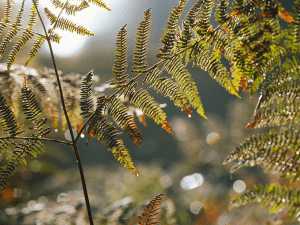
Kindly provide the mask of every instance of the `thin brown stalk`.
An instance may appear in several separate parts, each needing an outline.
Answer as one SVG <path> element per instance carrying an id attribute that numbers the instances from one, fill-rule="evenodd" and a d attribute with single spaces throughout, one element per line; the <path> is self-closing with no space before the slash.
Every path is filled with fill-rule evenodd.
<path id="1" fill-rule="evenodd" d="M 59 77 L 57 68 L 53 52 L 50 40 L 44 24 L 34 0 L 32 0 L 35 5 L 40 20 L 47 38 L 47 41 L 49 48 L 54 69 L 58 84 L 61 102 L 65 118 L 66 118 L 67 123 L 70 133 L 72 141 L 72 147 L 74 151 L 76 158 L 81 178 L 81 181 L 85 198 L 86 205 L 89 219 L 90 225 L 94 225 L 91 209 L 85 180 L 83 170 L 82 164 L 80 158 L 76 140 L 75 140 L 72 128 L 67 112 L 65 105 L 61 83 Z"/>

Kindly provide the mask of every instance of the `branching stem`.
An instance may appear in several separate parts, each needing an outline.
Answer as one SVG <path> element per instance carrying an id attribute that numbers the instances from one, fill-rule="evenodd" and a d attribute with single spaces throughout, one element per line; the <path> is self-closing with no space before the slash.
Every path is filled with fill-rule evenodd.
<path id="1" fill-rule="evenodd" d="M 46 138 L 30 137 L 0 137 L 0 140 L 9 139 L 25 140 L 35 140 L 42 141 L 51 142 L 55 142 L 60 144 L 69 145 L 67 146 L 72 146 L 72 143 L 67 142 L 59 140 Z"/>
<path id="2" fill-rule="evenodd" d="M 67 112 L 65 105 L 61 83 L 59 77 L 57 68 L 53 52 L 50 40 L 44 24 L 40 14 L 34 0 L 32 0 L 36 8 L 37 12 L 38 15 L 44 30 L 49 48 L 54 69 L 57 80 L 61 102 L 65 118 L 66 118 L 67 123 L 71 137 L 72 141 L 72 145 L 78 166 L 81 178 L 81 181 L 85 198 L 86 205 L 89 219 L 90 225 L 94 225 L 89 199 L 85 180 L 83 170 L 82 164 L 80 158 L 78 149 L 77 144 L 77 140 L 79 139 L 75 139 L 74 136 L 72 128 Z"/>

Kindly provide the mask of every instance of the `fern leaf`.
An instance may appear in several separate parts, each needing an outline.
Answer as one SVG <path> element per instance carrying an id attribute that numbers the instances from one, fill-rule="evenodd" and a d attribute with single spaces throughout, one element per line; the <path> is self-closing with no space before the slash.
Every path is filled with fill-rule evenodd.
<path id="1" fill-rule="evenodd" d="M 7 26 L 8 23 L 10 23 L 11 11 L 11 0 L 6 0 L 4 11 L 4 16 L 1 20 L 0 25 L 0 35 Z"/>
<path id="2" fill-rule="evenodd" d="M 172 133 L 170 127 L 171 123 L 170 125 L 165 119 L 166 119 L 166 115 L 159 106 L 153 99 L 149 94 L 149 93 L 141 88 L 136 92 L 131 92 L 129 98 L 129 100 L 137 106 L 147 115 L 152 119 L 158 124 L 162 124 L 162 128 L 166 130 L 167 132 Z"/>
<path id="3" fill-rule="evenodd" d="M 216 11 L 215 15 L 216 21 L 217 22 L 223 25 L 225 25 L 225 24 L 230 18 L 230 17 L 227 10 L 228 10 L 229 1 L 227 0 L 219 0 L 220 3 L 219 3 L 217 8 Z"/>
<path id="4" fill-rule="evenodd" d="M 165 77 L 161 78 L 159 78 L 162 73 L 163 72 L 156 68 L 147 73 L 144 79 L 143 83 L 146 83 L 144 82 L 150 83 L 151 87 L 159 93 L 160 93 L 165 96 L 167 96 L 173 101 L 176 106 L 181 108 L 181 110 L 185 110 L 189 117 L 192 113 L 193 112 L 188 109 L 188 100 L 180 90 L 180 86 L 174 82 L 169 78 Z"/>
<path id="5" fill-rule="evenodd" d="M 88 74 L 84 76 L 83 81 L 82 79 L 81 89 L 80 96 L 81 94 L 80 102 L 79 102 L 81 109 L 82 113 L 81 111 L 82 119 L 87 118 L 92 114 L 93 104 L 93 100 L 91 97 L 91 92 L 93 83 L 92 79 L 93 75 L 93 70 L 88 73 Z"/>
<path id="6" fill-rule="evenodd" d="M 111 9 L 107 7 L 105 3 L 103 1 L 99 0 L 88 0 L 88 2 L 92 2 L 90 3 L 94 4 L 99 7 L 104 8 L 107 10 L 111 11 Z"/>
<path id="7" fill-rule="evenodd" d="M 49 21 L 50 21 L 50 25 L 52 25 L 57 21 L 57 17 L 47 8 L 44 8 L 44 13 Z"/>
<path id="8" fill-rule="evenodd" d="M 83 1 L 82 1 L 80 5 L 74 5 L 68 2 L 63 3 L 59 0 L 51 0 L 52 3 L 55 8 L 59 8 L 64 9 L 67 15 L 75 15 L 76 12 L 81 11 L 86 8 L 90 6 L 88 4 L 85 0 Z"/>
<path id="9" fill-rule="evenodd" d="M 37 54 L 39 49 L 41 48 L 44 43 L 46 39 L 46 37 L 42 35 L 38 35 L 35 39 L 33 43 L 33 45 L 31 49 L 28 54 L 29 54 L 30 58 L 26 61 L 25 66 L 27 66 L 30 61 L 35 58 L 36 54 Z"/>
<path id="10" fill-rule="evenodd" d="M 0 168 L 1 168 L 0 173 L 0 191 L 4 190 L 6 185 L 10 183 L 9 182 L 8 178 L 16 169 L 21 167 L 22 162 L 26 163 L 26 161 L 24 158 L 26 155 L 32 158 L 36 157 L 37 153 L 43 153 L 44 151 L 44 146 L 39 141 L 33 140 L 27 140 L 22 143 L 11 143 L 15 149 L 11 152 L 13 153 L 7 157 L 6 160 Z"/>
<path id="11" fill-rule="evenodd" d="M 126 132 L 136 145 L 139 147 L 141 146 L 142 134 L 140 130 L 135 123 L 132 116 L 128 114 L 128 110 L 127 109 L 123 104 L 121 100 L 117 98 L 114 98 L 110 100 L 110 105 L 108 109 L 109 113 L 109 114 L 114 120 L 121 128 L 121 129 L 125 129 L 126 127 Z"/>
<path id="12" fill-rule="evenodd" d="M 127 37 L 126 39 L 127 34 L 126 27 L 128 25 L 124 25 L 124 27 L 122 27 L 118 33 L 117 38 L 116 48 L 115 55 L 115 60 L 113 70 L 112 70 L 115 77 L 114 79 L 115 81 L 110 85 L 115 85 L 115 88 L 118 88 L 125 84 L 128 80 L 128 74 L 124 75 L 126 71 L 127 65 Z"/>
<path id="13" fill-rule="evenodd" d="M 263 208 L 268 208 L 270 213 L 278 212 L 283 210 L 283 208 L 287 207 L 289 208 L 288 212 L 289 218 L 288 220 L 296 220 L 300 218 L 299 211 L 299 197 L 300 193 L 299 190 L 294 190 L 291 188 L 287 188 L 287 187 L 274 184 L 264 186 L 260 185 L 260 187 L 254 186 L 254 190 L 250 190 L 242 194 L 237 196 L 230 202 L 231 208 L 237 207 L 251 203 L 259 203 Z"/>
<path id="14" fill-rule="evenodd" d="M 132 172 L 137 175 L 139 174 L 133 164 L 129 153 L 127 148 L 124 145 L 122 140 L 118 140 L 114 137 L 116 137 L 122 134 L 122 132 L 120 132 L 105 118 L 101 115 L 96 117 L 94 117 L 88 128 L 90 136 L 94 136 L 105 145 L 107 146 L 108 151 L 111 151 L 117 160 L 126 168 L 131 172 Z"/>
<path id="15" fill-rule="evenodd" d="M 22 4 L 16 16 L 8 33 L 7 33 L 0 46 L 0 58 L 2 58 L 5 50 L 6 50 L 8 45 L 11 41 L 17 34 L 20 29 L 19 27 L 21 26 L 21 21 L 22 15 L 24 11 L 25 5 L 25 0 L 23 0 Z"/>
<path id="16" fill-rule="evenodd" d="M 80 35 L 85 36 L 83 35 L 91 36 L 95 36 L 89 30 L 84 27 L 80 25 L 78 26 L 73 22 L 66 18 L 58 18 L 55 22 L 55 28 L 58 28 L 62 30 L 66 30 L 73 33 L 74 32 L 75 32 Z"/>
<path id="17" fill-rule="evenodd" d="M 13 49 L 10 53 L 8 57 L 7 68 L 8 72 L 9 70 L 16 59 L 20 51 L 29 40 L 34 36 L 30 29 L 27 29 L 21 36 L 17 42 L 13 47 Z"/>
<path id="18" fill-rule="evenodd" d="M 133 61 L 134 66 L 132 66 L 132 70 L 131 71 L 132 73 L 136 73 L 138 74 L 143 72 L 148 66 L 146 61 L 147 45 L 147 39 L 149 36 L 150 28 L 151 20 L 150 22 L 151 15 L 150 11 L 152 9 L 148 9 L 144 14 L 144 21 L 141 22 L 137 30 L 137 38 L 136 38 L 134 54 Z"/>
<path id="19" fill-rule="evenodd" d="M 26 78 L 24 76 L 24 82 L 23 86 L 21 90 L 21 96 L 23 109 L 25 116 L 26 114 L 26 119 L 28 119 L 36 126 L 30 129 L 36 129 L 38 132 L 33 136 L 39 136 L 43 137 L 50 133 L 52 129 L 48 127 L 49 128 L 43 128 L 43 126 L 46 122 L 48 118 L 37 119 L 41 116 L 42 110 L 38 104 L 36 100 L 31 87 L 27 86 L 26 82 Z"/>
<path id="20" fill-rule="evenodd" d="M 169 57 L 175 45 L 175 39 L 178 22 L 179 19 L 181 14 L 182 13 L 187 2 L 187 0 L 180 0 L 179 3 L 178 7 L 174 7 L 169 16 L 167 23 L 166 28 L 164 28 L 165 31 L 162 36 L 161 41 L 164 45 L 159 49 L 161 53 L 155 55 L 159 58 L 163 59 Z"/>
<path id="21" fill-rule="evenodd" d="M 16 122 L 16 120 L 15 116 L 13 112 L 7 104 L 6 101 L 1 93 L 0 94 L 0 123 L 3 129 L 3 133 L 8 136 L 16 136 L 24 132 L 26 130 L 22 130 L 20 129 L 24 126 L 22 124 L 20 127 L 19 123 Z"/>
<path id="22" fill-rule="evenodd" d="M 185 68 L 182 63 L 180 58 L 178 57 L 174 57 L 173 59 L 168 61 L 164 66 L 164 69 L 169 72 L 176 81 L 180 86 L 180 90 L 189 101 L 191 105 L 191 106 L 197 109 L 197 113 L 205 118 L 207 118 L 204 114 L 203 104 L 202 103 L 198 94 L 197 86 L 196 86 L 194 81 L 192 80 L 191 76 Z"/>
<path id="23" fill-rule="evenodd" d="M 156 217 L 160 212 L 157 210 L 161 209 L 157 207 L 160 206 L 162 202 L 162 196 L 164 196 L 164 194 L 159 194 L 161 195 L 158 195 L 152 200 L 150 202 L 146 207 L 147 207 L 147 209 L 143 209 L 144 211 L 144 213 L 142 213 L 142 217 L 140 216 L 136 217 L 136 222 L 137 220 L 138 224 L 145 225 L 153 225 L 162 223 L 156 221 L 160 218 L 158 217 Z"/>
<path id="24" fill-rule="evenodd" d="M 200 18 L 196 21 L 197 25 L 197 27 L 195 30 L 199 36 L 204 35 L 206 34 L 210 27 L 211 26 L 209 21 L 212 13 L 212 8 L 213 10 L 215 0 L 206 0 L 204 2 L 199 14 L 200 14 Z"/>
<path id="25" fill-rule="evenodd" d="M 296 126 L 288 128 L 290 129 L 282 128 L 278 134 L 274 129 L 270 130 L 269 133 L 250 137 L 246 139 L 232 152 L 229 155 L 225 160 L 223 164 L 226 164 L 236 159 L 240 161 L 231 168 L 231 174 L 244 166 L 253 166 L 258 165 L 264 168 L 268 171 L 273 171 L 277 173 L 282 177 L 293 178 L 293 183 L 300 175 L 297 160 L 299 160 L 300 133 Z"/>

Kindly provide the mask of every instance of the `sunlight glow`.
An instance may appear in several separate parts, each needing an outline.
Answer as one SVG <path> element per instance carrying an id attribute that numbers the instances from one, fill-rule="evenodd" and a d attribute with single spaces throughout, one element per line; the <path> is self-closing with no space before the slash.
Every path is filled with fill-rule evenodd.
<path id="1" fill-rule="evenodd" d="M 76 13 L 76 17 L 63 14 L 62 17 L 66 18 L 78 25 L 81 25 L 88 29 L 92 33 L 96 35 L 97 32 L 101 32 L 105 31 L 113 26 L 115 15 L 120 14 L 121 8 L 125 2 L 125 0 L 114 1 L 112 0 L 106 0 L 105 3 L 112 11 L 109 11 L 103 8 L 100 8 L 89 2 L 90 7 L 87 8 L 82 11 Z M 71 33 L 71 32 L 58 29 L 54 31 L 62 37 L 59 44 L 52 42 L 52 46 L 54 54 L 59 57 L 69 57 L 74 56 L 78 54 L 82 51 L 85 44 L 89 41 L 93 40 L 94 37 L 77 35 L 76 32 Z M 41 2 L 39 9 L 41 10 L 46 7 L 53 13 L 58 15 L 61 9 L 55 9 L 52 5 L 47 2 Z M 41 50 L 44 54 L 49 54 L 48 45 L 44 44 Z M 49 22 L 47 21 L 46 27 L 49 28 Z"/>
<path id="2" fill-rule="evenodd" d="M 246 187 L 246 186 L 245 182 L 241 180 L 238 180 L 234 182 L 233 187 L 234 191 L 238 193 L 240 193 L 244 191 L 245 191 Z"/>
<path id="3" fill-rule="evenodd" d="M 187 176 L 183 177 L 180 183 L 181 187 L 185 190 L 189 190 L 194 189 L 202 185 L 204 181 L 204 178 L 202 174 L 198 173 L 194 173 L 194 174 Z"/>

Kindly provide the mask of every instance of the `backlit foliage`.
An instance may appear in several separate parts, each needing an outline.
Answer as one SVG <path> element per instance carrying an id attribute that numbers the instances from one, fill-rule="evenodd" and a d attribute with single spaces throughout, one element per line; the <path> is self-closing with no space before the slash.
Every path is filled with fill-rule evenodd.
<path id="1" fill-rule="evenodd" d="M 25 7 L 25 0 L 23 1 L 15 18 L 11 23 L 10 16 L 11 18 L 11 3 L 15 3 L 11 0 L 7 0 L 5 6 L 4 12 L 4 16 L 1 20 L 0 25 L 0 36 L 6 28 L 10 28 L 9 29 L 6 35 L 3 39 L 0 45 L 0 60 L 3 56 L 3 55 L 9 44 L 22 29 L 23 32 L 16 43 L 14 44 L 13 48 L 10 52 L 7 63 L 7 70 L 9 70 L 16 59 L 20 51 L 28 41 L 35 37 L 32 47 L 29 53 L 30 58 L 27 60 L 26 65 L 34 58 L 46 40 L 47 36 L 42 34 L 37 33 L 34 29 L 37 19 L 38 14 L 37 9 L 39 6 L 39 0 L 28 1 L 32 4 L 30 13 L 26 28 L 22 27 L 21 21 Z M 89 2 L 101 8 L 106 8 L 104 9 L 110 10 L 105 3 L 100 0 L 94 0 L 82 1 L 81 3 L 73 4 L 69 3 L 68 1 L 64 2 L 57 0 L 53 0 L 49 1 L 54 5 L 55 8 L 61 8 L 61 13 L 57 16 L 51 12 L 48 8 L 43 9 L 46 17 L 50 22 L 51 26 L 48 30 L 48 38 L 53 42 L 59 43 L 61 37 L 53 31 L 56 29 L 66 30 L 70 32 L 75 32 L 81 35 L 94 36 L 89 30 L 82 26 L 76 24 L 70 20 L 61 16 L 64 13 L 75 16 L 75 12 L 81 11 L 89 7 Z"/>
<path id="2" fill-rule="evenodd" d="M 161 224 L 161 222 L 156 222 L 158 221 L 156 220 L 160 218 L 156 216 L 160 213 L 158 206 L 160 206 L 162 202 L 162 196 L 164 196 L 164 194 L 159 194 L 161 195 L 158 195 L 152 200 L 150 202 L 146 207 L 147 207 L 147 209 L 143 209 L 144 211 L 144 213 L 142 213 L 142 216 L 138 216 L 136 219 L 137 223 L 141 225 L 150 225 Z"/>
<path id="3" fill-rule="evenodd" d="M 272 130 L 267 134 L 261 134 L 246 140 L 228 156 L 225 163 L 238 159 L 239 163 L 233 167 L 232 172 L 244 166 L 260 165 L 266 169 L 278 172 L 282 177 L 293 178 L 294 183 L 299 178 L 298 165 L 299 101 L 298 81 L 299 77 L 300 25 L 300 1 L 296 0 L 294 8 L 296 14 L 288 13 L 277 0 L 236 0 L 230 5 L 229 0 L 198 0 L 191 8 L 184 19 L 180 18 L 188 0 L 180 0 L 178 5 L 171 11 L 161 39 L 162 46 L 156 56 L 159 61 L 150 67 L 146 62 L 147 52 L 147 39 L 150 35 L 151 13 L 150 9 L 144 13 L 144 18 L 137 29 L 131 74 L 127 70 L 127 37 L 126 24 L 121 28 L 117 36 L 114 66 L 111 71 L 115 77 L 110 86 L 116 91 L 110 95 L 97 95 L 93 90 L 93 73 L 89 73 L 83 78 L 79 75 L 68 75 L 62 76 L 66 113 L 71 119 L 72 126 L 89 137 L 95 137 L 107 147 L 122 165 L 135 174 L 139 174 L 132 162 L 130 155 L 122 140 L 117 138 L 121 133 L 117 127 L 123 128 L 132 141 L 139 147 L 142 142 L 141 132 L 129 111 L 130 106 L 142 111 L 142 116 L 146 115 L 168 132 L 172 133 L 167 117 L 160 106 L 144 87 L 138 88 L 138 79 L 143 77 L 143 81 L 159 93 L 170 98 L 173 102 L 191 117 L 193 107 L 199 115 L 206 118 L 197 87 L 186 67 L 189 63 L 204 70 L 228 92 L 239 97 L 239 89 L 249 93 L 251 97 L 262 85 L 260 98 L 254 111 L 253 121 L 248 124 L 246 128 L 257 128 L 267 126 L 281 126 L 280 132 Z M 18 167 L 24 155 L 34 156 L 40 151 L 39 144 L 50 130 L 44 129 L 45 120 L 38 120 L 40 109 L 34 97 L 31 87 L 20 83 L 17 74 L 5 72 L 1 78 L 5 87 L 12 87 L 3 90 L 1 96 L 1 123 L 6 139 L 2 141 L 3 151 L 7 151 L 9 146 L 15 149 L 9 162 L 15 161 Z M 62 29 L 82 35 L 94 35 L 85 28 L 61 16 L 64 12 L 68 15 L 76 15 L 77 11 L 85 10 L 90 3 L 109 10 L 101 0 L 87 0 L 75 5 L 68 2 L 63 3 L 58 0 L 51 1 L 54 6 L 61 9 L 61 14 L 55 15 L 47 7 L 43 10 L 50 23 L 50 27 L 45 35 L 36 33 L 33 29 L 38 13 L 38 2 L 34 1 L 26 28 L 20 26 L 25 4 L 24 0 L 15 19 L 10 22 L 11 0 L 7 0 L 3 17 L 0 24 L 0 32 L 9 28 L 0 46 L 0 57 L 2 57 L 8 45 L 20 30 L 24 31 L 10 53 L 6 68 L 10 69 L 19 52 L 31 38 L 35 37 L 27 65 L 35 56 L 45 41 L 59 42 L 61 37 L 55 33 L 55 29 Z M 56 80 L 45 73 L 33 76 L 28 75 L 27 80 L 37 92 L 41 93 L 41 104 L 55 128 L 59 125 L 58 120 L 59 116 L 58 97 L 53 91 L 56 87 Z M 16 89 L 22 85 L 22 100 L 26 115 L 34 124 L 37 131 L 35 139 L 29 139 L 20 144 L 13 144 L 12 140 L 23 131 L 8 103 L 14 103 Z M 7 163 L 2 178 L 2 185 L 7 184 L 7 176 L 17 167 Z M 215 20 L 219 26 L 213 27 L 211 15 L 215 6 Z M 289 23 L 290 27 L 285 29 L 281 28 L 281 22 Z M 61 124 L 63 130 L 68 121 L 63 117 Z M 145 119 L 139 119 L 145 124 Z M 146 217 L 152 214 L 148 211 Z M 264 190 L 270 190 L 267 186 Z"/>
<path id="4" fill-rule="evenodd" d="M 300 180 L 299 165 L 299 145 L 300 141 L 299 130 L 300 107 L 299 102 L 299 51 L 300 1 L 296 0 L 293 6 L 295 13 L 288 13 L 276 0 L 268 1 L 237 1 L 234 5 L 230 18 L 238 18 L 242 20 L 248 17 L 247 21 L 243 22 L 240 27 L 236 27 L 236 32 L 246 31 L 250 34 L 252 29 L 253 33 L 246 38 L 240 39 L 244 47 L 240 49 L 239 54 L 247 49 L 248 60 L 243 59 L 248 68 L 243 81 L 240 85 L 245 92 L 248 86 L 251 96 L 259 88 L 259 84 L 263 83 L 258 101 L 254 111 L 253 120 L 247 124 L 246 129 L 251 129 L 265 127 L 275 126 L 275 129 L 271 129 L 268 133 L 255 135 L 246 139 L 225 159 L 224 164 L 235 160 L 239 161 L 230 169 L 232 173 L 244 166 L 259 166 L 265 169 L 266 172 L 272 172 L 283 178 L 289 179 L 291 184 L 296 183 L 295 187 Z M 253 202 L 260 203 L 262 207 L 268 208 L 271 213 L 282 211 L 287 206 L 289 219 L 295 220 L 299 219 L 299 190 L 289 186 L 289 187 L 272 184 L 271 185 L 261 186 L 235 197 L 230 204 L 233 208 Z M 280 27 L 279 20 L 281 19 L 290 24 L 288 29 L 284 30 Z M 255 30 L 254 29 L 260 23 L 261 27 Z M 249 71 L 250 66 L 254 69 L 252 73 L 250 69 Z M 250 70 L 253 76 L 248 76 Z"/>

